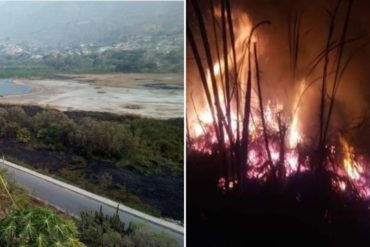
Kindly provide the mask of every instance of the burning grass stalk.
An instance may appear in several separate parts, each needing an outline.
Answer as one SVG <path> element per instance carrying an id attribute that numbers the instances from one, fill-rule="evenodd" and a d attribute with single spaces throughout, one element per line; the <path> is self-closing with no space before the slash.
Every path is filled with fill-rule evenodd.
<path id="1" fill-rule="evenodd" d="M 249 41 L 248 54 L 248 66 L 247 81 L 247 85 L 245 101 L 244 117 L 243 124 L 242 145 L 241 169 L 240 173 L 242 174 L 246 174 L 247 168 L 248 155 L 249 133 L 249 126 L 251 107 L 251 98 L 252 84 L 251 63 L 251 58 L 250 43 Z M 244 176 L 242 176 L 241 181 L 241 185 L 243 189 L 244 183 Z"/>
<path id="2" fill-rule="evenodd" d="M 225 142 L 224 129 L 225 127 L 227 133 L 232 137 L 231 134 L 232 134 L 230 129 L 224 118 L 224 113 L 223 113 L 219 97 L 219 91 L 214 70 L 212 56 L 204 20 L 199 6 L 197 1 L 193 0 L 191 2 L 197 19 L 203 46 L 205 53 L 211 81 L 214 100 L 216 111 L 218 124 L 214 127 L 218 127 L 219 136 L 218 140 L 220 149 L 219 148 L 220 153 L 225 165 L 224 169 L 226 182 L 228 185 L 229 181 L 229 169 L 230 165 L 227 164 L 231 161 L 227 158 Z"/>
<path id="3" fill-rule="evenodd" d="M 279 141 L 280 150 L 279 155 L 278 174 L 278 178 L 282 181 L 286 176 L 286 170 L 284 165 L 285 159 L 285 140 L 286 132 L 287 128 L 284 125 L 282 121 L 280 113 L 278 115 L 278 124 L 279 130 L 278 134 L 280 143 Z M 297 171 L 299 169 L 298 167 Z"/>
<path id="4" fill-rule="evenodd" d="M 323 136 L 323 140 L 325 143 L 326 139 L 328 130 L 332 113 L 337 92 L 340 82 L 341 69 L 343 53 L 344 48 L 346 39 L 349 21 L 351 11 L 353 3 L 353 0 L 349 0 L 344 24 L 340 40 L 340 45 L 338 49 L 337 60 L 337 61 L 334 80 L 332 90 L 328 114 L 325 128 Z"/>
<path id="5" fill-rule="evenodd" d="M 194 56 L 198 69 L 203 87 L 204 91 L 205 92 L 208 105 L 212 118 L 212 122 L 217 139 L 220 140 L 219 135 L 217 123 L 215 115 L 215 109 L 214 109 L 211 97 L 210 90 L 208 87 L 205 71 L 202 63 L 196 43 L 194 37 L 193 33 L 188 24 L 187 25 L 187 37 L 193 52 Z"/>
<path id="6" fill-rule="evenodd" d="M 322 79 L 321 94 L 319 114 L 319 132 L 318 155 L 318 167 L 321 171 L 323 164 L 325 153 L 325 146 L 323 133 L 324 131 L 324 126 L 326 106 L 327 87 L 328 73 L 329 62 L 330 54 L 330 48 L 332 41 L 335 28 L 335 22 L 337 14 L 338 9 L 340 5 L 341 0 L 339 0 L 336 6 L 333 14 L 331 14 L 330 23 L 325 50 L 323 70 Z"/>
<path id="7" fill-rule="evenodd" d="M 291 66 L 292 81 L 295 82 L 297 74 L 298 60 L 299 55 L 300 39 L 300 35 L 301 23 L 302 13 L 296 13 L 292 23 L 289 19 L 288 27 L 289 41 L 289 47 Z"/>
<path id="8" fill-rule="evenodd" d="M 192 142 L 191 140 L 189 128 L 188 115 L 187 113 L 186 116 L 186 132 L 187 130 L 186 136 L 188 145 L 190 146 Z"/>
<path id="9" fill-rule="evenodd" d="M 237 116 L 236 125 L 236 143 L 237 159 L 239 159 L 240 147 L 240 122 L 239 124 L 240 118 L 240 107 L 241 103 L 239 99 L 240 98 L 239 89 L 239 77 L 237 67 L 237 62 L 235 44 L 235 40 L 233 24 L 232 20 L 231 11 L 230 0 L 224 0 L 226 4 L 227 18 L 229 29 L 231 44 L 233 59 L 234 85 L 236 97 L 236 113 L 237 111 L 236 118 Z M 239 160 L 238 164 L 241 161 Z"/>
<path id="10" fill-rule="evenodd" d="M 239 96 L 240 98 L 239 89 L 239 78 L 237 68 L 237 62 L 235 46 L 235 38 L 233 25 L 232 18 L 231 6 L 229 0 L 221 0 L 224 4 L 227 15 L 226 16 L 227 22 L 229 30 L 230 41 L 231 45 L 233 62 L 233 70 L 234 74 L 233 81 L 233 92 L 235 92 L 236 98 L 236 136 L 235 143 L 233 148 L 234 154 L 235 159 L 233 159 L 233 167 L 235 163 L 235 170 L 237 174 L 237 179 L 241 182 L 242 175 L 240 171 L 242 170 L 241 167 L 242 167 L 240 153 L 241 152 L 240 147 L 240 115 L 239 117 L 240 111 L 240 103 Z M 225 21 L 226 23 L 226 20 L 222 20 Z"/>
<path id="11" fill-rule="evenodd" d="M 225 106 L 227 118 L 229 123 L 231 123 L 231 109 L 230 105 L 231 101 L 231 97 L 229 76 L 228 55 L 227 34 L 226 22 L 225 9 L 225 5 L 224 0 L 221 0 L 221 13 L 222 33 L 223 54 L 224 62 L 225 78 L 226 98 L 226 102 L 227 102 Z"/>
<path id="12" fill-rule="evenodd" d="M 224 80 L 223 70 L 221 68 L 221 60 L 220 49 L 217 36 L 218 34 L 216 26 L 217 21 L 216 20 L 215 15 L 215 11 L 214 0 L 212 0 L 210 1 L 211 5 L 211 8 L 212 24 L 215 42 L 216 49 L 216 53 L 219 66 L 218 71 L 219 69 L 220 78 L 222 87 L 223 95 L 224 99 L 225 109 L 229 109 L 228 110 L 226 113 L 227 118 L 229 123 L 231 122 L 230 114 L 230 110 L 229 106 L 230 102 L 228 101 L 229 97 L 226 93 L 226 84 Z M 224 40 L 224 42 L 227 42 L 227 40 Z M 229 75 L 224 75 L 226 76 L 228 76 Z"/>
<path id="13" fill-rule="evenodd" d="M 257 46 L 255 42 L 254 45 L 254 52 L 255 64 L 256 76 L 256 80 L 258 92 L 259 105 L 261 114 L 261 120 L 263 129 L 263 133 L 265 145 L 266 150 L 268 158 L 268 163 L 271 169 L 272 175 L 274 179 L 276 178 L 275 169 L 272 161 L 271 154 L 269 146 L 269 142 L 267 132 L 266 124 L 264 114 L 263 101 L 262 94 L 260 77 L 259 68 L 258 58 L 257 51 Z"/>
<path id="14" fill-rule="evenodd" d="M 212 122 L 214 130 L 215 131 L 219 150 L 221 153 L 224 148 L 222 145 L 220 134 L 218 130 L 219 128 L 216 120 L 215 111 L 212 101 L 211 96 L 210 90 L 208 86 L 205 72 L 199 53 L 198 48 L 197 48 L 193 34 L 188 24 L 187 25 L 187 36 L 194 55 L 195 59 L 199 72 L 204 91 L 205 92 L 208 104 L 212 118 Z M 218 168 L 223 171 L 224 175 L 227 171 L 226 163 L 225 161 L 223 168 Z"/>

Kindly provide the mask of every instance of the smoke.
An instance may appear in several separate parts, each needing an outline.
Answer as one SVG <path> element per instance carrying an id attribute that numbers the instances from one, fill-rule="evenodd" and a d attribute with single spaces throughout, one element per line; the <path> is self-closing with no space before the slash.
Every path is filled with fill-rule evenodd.
<path id="1" fill-rule="evenodd" d="M 264 20 L 269 20 L 272 24 L 258 30 L 258 42 L 263 93 L 265 99 L 277 100 L 289 109 L 294 109 L 293 102 L 301 82 L 305 81 L 306 85 L 313 83 L 305 92 L 301 99 L 300 112 L 300 121 L 303 127 L 302 132 L 313 137 L 317 134 L 319 114 L 320 77 L 322 73 L 322 64 L 308 76 L 308 72 L 315 57 L 324 49 L 329 26 L 329 17 L 326 11 L 333 9 L 337 1 L 331 0 L 325 2 L 317 0 L 310 1 L 298 0 L 262 0 L 258 1 L 249 0 L 245 1 L 231 1 L 235 22 L 240 17 L 240 13 L 246 13 L 254 25 Z M 370 99 L 370 72 L 368 65 L 370 54 L 370 46 L 364 46 L 369 40 L 370 22 L 367 11 L 370 7 L 370 1 L 355 1 L 349 25 L 348 38 L 360 38 L 346 45 L 344 53 L 345 60 L 356 51 L 341 81 L 333 114 L 331 130 L 343 131 L 354 125 L 363 119 L 369 107 Z M 207 107 L 191 48 L 187 45 L 187 108 L 189 123 L 196 121 L 192 99 L 200 112 L 203 107 Z M 296 81 L 291 81 L 288 33 L 289 18 L 293 17 L 295 13 L 302 13 L 298 63 Z M 210 1 L 203 1 L 201 5 L 207 23 L 209 40 L 215 54 L 215 45 L 218 40 L 213 35 L 210 14 Z M 337 29 L 335 36 L 338 41 L 343 22 L 347 1 L 343 0 L 342 5 L 338 14 Z M 190 4 L 188 4 L 187 16 L 191 27 L 197 34 L 197 25 Z M 368 133 L 367 128 L 361 128 L 360 133 Z M 196 37 L 200 48 L 200 38 Z M 240 35 L 236 31 L 236 36 Z"/>

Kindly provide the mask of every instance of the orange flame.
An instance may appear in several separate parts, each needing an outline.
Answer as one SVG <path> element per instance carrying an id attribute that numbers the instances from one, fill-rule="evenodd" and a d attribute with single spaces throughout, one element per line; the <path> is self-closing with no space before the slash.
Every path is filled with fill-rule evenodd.
<path id="1" fill-rule="evenodd" d="M 299 121 L 300 107 L 299 103 L 300 99 L 301 98 L 305 88 L 305 80 L 302 80 L 300 83 L 298 92 L 295 96 L 292 115 L 293 115 L 292 122 L 290 126 L 289 135 L 288 139 L 290 148 L 295 148 L 302 140 L 302 135 L 300 134 L 299 127 Z"/>
<path id="2" fill-rule="evenodd" d="M 341 135 L 339 139 L 342 146 L 344 154 L 343 162 L 343 166 L 348 176 L 353 180 L 359 180 L 363 171 L 362 167 L 359 163 L 355 161 L 355 156 L 353 150 L 354 150 L 342 136 Z"/>
<path id="3" fill-rule="evenodd" d="M 272 166 L 277 166 L 282 164 L 285 170 L 285 176 L 290 176 L 298 172 L 302 172 L 310 169 L 310 157 L 301 158 L 298 143 L 304 142 L 304 137 L 301 132 L 302 128 L 302 124 L 300 120 L 301 114 L 300 100 L 306 87 L 306 80 L 301 80 L 297 89 L 293 100 L 291 115 L 291 120 L 287 134 L 287 139 L 283 149 L 278 138 L 269 138 L 269 151 L 271 156 Z M 249 178 L 258 179 L 265 181 L 266 175 L 271 167 L 264 165 L 269 161 L 262 133 L 263 129 L 262 122 L 259 110 L 258 97 L 252 89 L 250 120 L 248 128 L 250 136 L 248 146 L 248 169 L 244 175 Z M 350 186 L 355 186 L 362 197 L 368 197 L 370 194 L 370 187 L 366 178 L 363 164 L 355 157 L 354 150 L 341 135 L 339 139 L 343 152 L 342 167 L 334 171 L 338 177 L 332 180 L 334 186 L 340 190 L 345 192 Z M 248 65 L 243 53 L 247 50 L 246 43 L 248 39 L 252 28 L 252 24 L 247 14 L 236 9 L 233 16 L 234 29 L 234 33 L 237 34 L 235 42 L 236 56 L 236 61 L 239 78 L 233 78 L 233 83 L 232 87 L 237 86 L 240 96 L 246 92 L 246 81 Z M 213 118 L 207 105 L 198 104 L 197 107 L 197 120 L 190 125 L 192 131 L 191 135 L 195 141 L 192 147 L 196 150 L 205 153 L 212 154 L 212 145 L 216 144 L 217 140 L 212 124 Z M 222 113 L 226 116 L 225 109 L 225 91 L 225 83 L 223 79 L 225 73 L 231 73 L 234 69 L 234 60 L 233 53 L 229 44 L 227 55 L 229 71 L 225 71 L 223 52 L 220 55 L 220 61 L 215 62 L 212 67 L 216 81 Z M 279 114 L 284 109 L 281 105 L 268 101 L 264 108 L 264 117 L 266 124 L 267 131 L 274 136 L 280 131 L 279 120 Z M 231 123 L 232 135 L 236 136 L 237 126 L 242 126 L 242 122 L 237 123 L 237 117 L 243 118 L 242 114 L 236 111 L 234 106 L 231 110 Z M 223 177 L 218 180 L 218 187 L 225 190 L 234 188 L 238 181 Z M 210 72 L 208 69 L 207 74 L 207 82 L 209 88 L 213 88 L 211 80 Z M 239 97 L 241 110 L 245 104 L 244 97 Z M 216 9 L 216 17 L 220 19 L 220 11 Z M 252 42 L 257 42 L 257 37 L 255 35 L 251 38 Z M 211 98 L 211 104 L 215 103 L 214 95 L 212 93 Z M 225 144 L 228 145 L 228 137 L 225 132 Z M 333 150 L 332 155 L 336 154 Z"/>

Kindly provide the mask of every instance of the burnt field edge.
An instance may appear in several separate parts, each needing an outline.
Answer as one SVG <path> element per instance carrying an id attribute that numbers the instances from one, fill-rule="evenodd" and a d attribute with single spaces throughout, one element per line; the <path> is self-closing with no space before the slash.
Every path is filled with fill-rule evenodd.
<path id="1" fill-rule="evenodd" d="M 159 170 L 154 167 L 154 172 L 147 173 L 128 165 L 121 166 L 117 166 L 114 161 L 107 158 L 100 158 L 93 155 L 87 158 L 83 157 L 83 165 L 79 164 L 79 158 L 82 154 L 77 154 L 70 150 L 60 150 L 44 145 L 39 145 L 32 141 L 29 143 L 23 143 L 14 138 L 3 136 L 0 139 L 0 146 L 2 154 L 9 160 L 36 170 L 47 175 L 53 176 L 93 192 L 110 198 L 156 216 L 172 219 L 179 221 L 183 221 L 183 195 L 182 193 L 184 184 L 182 172 L 183 168 L 180 166 L 176 171 L 164 169 Z M 97 121 L 106 121 L 119 123 L 128 119 L 146 121 L 158 121 L 183 130 L 183 118 L 177 118 L 165 120 L 160 120 L 128 115 L 119 115 L 108 113 L 76 111 L 68 111 L 63 113 L 70 118 L 77 121 L 87 118 Z M 34 116 L 43 111 L 48 110 L 60 112 L 61 111 L 35 106 L 22 106 L 10 104 L 0 104 L 0 108 L 4 108 L 9 109 L 13 107 L 21 107 L 28 116 Z"/>

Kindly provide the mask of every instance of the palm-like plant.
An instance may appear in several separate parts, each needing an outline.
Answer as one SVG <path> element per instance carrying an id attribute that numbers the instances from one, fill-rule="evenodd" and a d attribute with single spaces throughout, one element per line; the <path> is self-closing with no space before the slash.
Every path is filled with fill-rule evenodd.
<path id="1" fill-rule="evenodd" d="M 77 229 L 75 225 L 72 221 L 63 218 L 49 210 L 44 208 L 26 208 L 15 210 L 13 213 L 0 220 L 0 241 L 3 246 L 29 246 L 40 247 L 49 246 L 77 247 L 86 246 L 76 238 L 77 234 Z"/>

